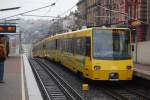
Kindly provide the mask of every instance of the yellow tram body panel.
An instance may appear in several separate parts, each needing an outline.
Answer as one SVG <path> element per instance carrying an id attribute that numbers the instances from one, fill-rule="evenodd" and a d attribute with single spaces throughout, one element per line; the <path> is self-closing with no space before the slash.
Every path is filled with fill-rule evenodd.
<path id="1" fill-rule="evenodd" d="M 78 55 L 74 56 L 71 56 L 73 57 L 64 54 L 64 56 L 60 59 L 62 59 L 61 61 L 64 66 L 70 69 L 75 72 L 79 72 L 78 71 L 82 73 L 84 77 L 94 80 L 109 80 L 109 74 L 113 73 L 117 73 L 118 75 L 118 79 L 116 80 L 132 80 L 133 72 L 133 67 L 132 60 L 121 60 L 115 61 L 111 60 L 113 61 L 107 60 L 94 60 L 94 58 L 92 62 L 91 63 L 90 58 L 86 57 L 84 58 L 80 56 L 76 57 Z M 94 70 L 94 66 L 99 66 L 101 67 L 100 70 L 96 71 Z M 86 59 L 85 60 L 84 64 L 82 63 L 82 59 Z M 130 68 L 132 69 L 127 69 L 128 66 L 132 67 Z"/>
<path id="2" fill-rule="evenodd" d="M 133 71 L 133 67 L 132 60 L 121 60 L 115 61 L 111 60 L 113 61 L 107 60 L 95 60 L 93 59 L 91 66 L 90 66 L 83 71 L 84 72 L 84 76 L 91 79 L 96 80 L 109 80 L 109 76 L 111 73 L 115 73 L 119 75 L 118 76 L 117 80 L 132 80 Z M 94 70 L 94 66 L 100 66 L 100 69 L 98 70 Z M 132 69 L 127 69 L 128 66 L 132 67 L 130 68 Z M 89 65 L 91 64 L 86 64 Z"/>

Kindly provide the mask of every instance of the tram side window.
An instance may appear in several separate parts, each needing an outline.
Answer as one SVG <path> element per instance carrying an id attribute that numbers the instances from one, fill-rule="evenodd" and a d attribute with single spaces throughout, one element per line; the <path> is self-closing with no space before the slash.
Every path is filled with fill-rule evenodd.
<path id="1" fill-rule="evenodd" d="M 43 49 L 46 49 L 46 45 L 47 44 L 43 43 Z"/>
<path id="2" fill-rule="evenodd" d="M 59 43 L 61 43 L 59 38 L 57 41 L 57 49 L 60 50 L 61 44 Z"/>
<path id="3" fill-rule="evenodd" d="M 40 43 L 37 47 L 37 50 L 40 50 Z"/>
<path id="4" fill-rule="evenodd" d="M 43 44 L 40 44 L 40 47 L 39 47 L 41 51 L 43 48 Z"/>
<path id="5" fill-rule="evenodd" d="M 49 50 L 52 50 L 52 41 L 48 41 L 48 45 L 47 45 Z"/>
<path id="6" fill-rule="evenodd" d="M 58 40 L 56 38 L 55 43 L 55 48 L 57 51 L 58 47 L 57 49 L 58 45 L 57 47 L 58 43 Z"/>
<path id="7" fill-rule="evenodd" d="M 86 56 L 90 57 L 91 55 L 91 41 L 90 37 L 86 37 Z"/>
<path id="8" fill-rule="evenodd" d="M 74 42 L 73 39 L 70 39 L 70 45 L 69 43 L 70 47 L 70 51 L 69 49 L 70 53 L 72 53 L 74 52 L 74 44 L 73 46 Z"/>
<path id="9" fill-rule="evenodd" d="M 60 51 L 64 51 L 65 45 L 64 44 L 64 40 L 60 40 Z"/>
<path id="10" fill-rule="evenodd" d="M 66 52 L 67 50 L 67 43 L 65 38 L 63 41 L 63 51 Z"/>
<path id="11" fill-rule="evenodd" d="M 46 41 L 45 44 L 45 49 L 48 49 L 48 41 Z"/>
<path id="12" fill-rule="evenodd" d="M 73 53 L 73 39 L 67 39 L 67 52 L 72 53 Z"/>
<path id="13" fill-rule="evenodd" d="M 69 50 L 69 40 L 67 39 L 65 39 L 65 52 L 68 52 Z"/>
<path id="14" fill-rule="evenodd" d="M 84 51 L 86 51 L 86 47 L 85 42 L 86 44 L 86 39 L 84 38 L 78 38 L 76 39 L 75 40 L 74 44 L 75 52 L 76 54 L 83 55 L 85 56 L 86 52 Z"/>
<path id="15" fill-rule="evenodd" d="M 56 40 L 52 40 L 52 49 L 55 50 L 56 48 Z"/>
<path id="16" fill-rule="evenodd" d="M 61 48 L 63 52 L 65 52 L 65 48 L 66 48 L 65 44 L 65 40 L 61 40 Z"/>

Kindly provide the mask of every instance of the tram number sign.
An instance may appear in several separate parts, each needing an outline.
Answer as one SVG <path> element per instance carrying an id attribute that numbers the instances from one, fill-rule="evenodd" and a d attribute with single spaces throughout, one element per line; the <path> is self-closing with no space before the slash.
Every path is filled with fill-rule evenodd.
<path id="1" fill-rule="evenodd" d="M 16 33 L 16 25 L 0 25 L 0 33 Z"/>

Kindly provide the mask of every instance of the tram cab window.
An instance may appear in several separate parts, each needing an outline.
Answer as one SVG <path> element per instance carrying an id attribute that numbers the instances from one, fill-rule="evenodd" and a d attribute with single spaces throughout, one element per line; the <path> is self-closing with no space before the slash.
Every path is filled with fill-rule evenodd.
<path id="1" fill-rule="evenodd" d="M 131 58 L 130 43 L 130 34 L 129 30 L 123 30 L 123 29 L 121 30 L 117 29 L 113 30 L 109 29 L 105 30 L 96 29 L 98 30 L 94 30 L 93 37 L 93 54 L 94 58 L 99 59 L 115 60 L 119 59 L 117 60 L 124 59 L 129 59 Z"/>

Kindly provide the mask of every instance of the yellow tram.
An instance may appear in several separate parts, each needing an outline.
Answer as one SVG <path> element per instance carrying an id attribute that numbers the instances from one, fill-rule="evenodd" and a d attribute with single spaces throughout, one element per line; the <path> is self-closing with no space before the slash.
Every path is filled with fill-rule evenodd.
<path id="1" fill-rule="evenodd" d="M 130 41 L 131 37 L 130 29 L 126 28 L 100 28 L 96 27 L 98 28 L 89 28 L 71 32 L 60 34 L 43 39 L 45 40 L 40 41 L 34 45 L 33 50 L 33 56 L 44 57 L 46 57 L 57 62 L 59 62 L 71 70 L 83 76 L 92 80 L 132 80 L 133 72 L 133 62 L 131 56 L 131 45 Z"/>

